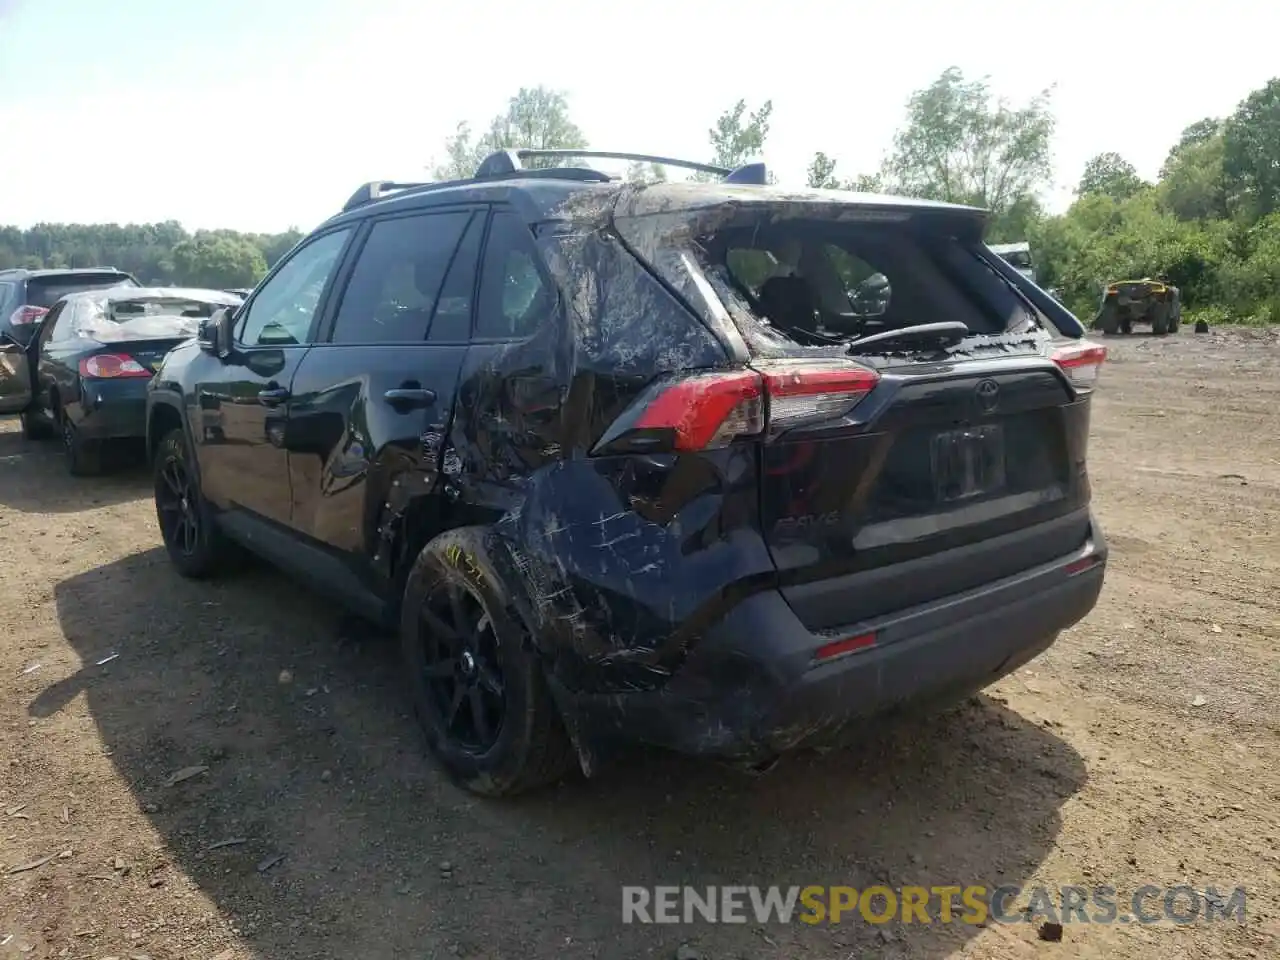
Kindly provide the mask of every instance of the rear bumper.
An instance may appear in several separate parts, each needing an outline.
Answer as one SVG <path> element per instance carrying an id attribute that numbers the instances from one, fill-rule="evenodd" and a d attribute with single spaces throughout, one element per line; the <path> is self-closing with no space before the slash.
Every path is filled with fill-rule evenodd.
<path id="1" fill-rule="evenodd" d="M 1046 564 L 933 602 L 819 635 L 804 628 L 778 591 L 760 592 L 742 603 L 696 644 L 680 670 L 658 691 L 575 697 L 581 735 L 599 750 L 613 740 L 640 741 L 699 756 L 756 762 L 809 743 L 842 739 L 854 731 L 859 720 L 910 706 L 958 700 L 1000 679 L 1049 647 L 1060 633 L 1086 616 L 1095 607 L 1104 579 L 1107 549 L 1095 523 L 1090 541 L 1080 549 Z M 834 640 L 874 632 L 876 645 L 818 664 L 812 660 L 815 649 Z"/>
<path id="2" fill-rule="evenodd" d="M 84 438 L 97 440 L 145 438 L 146 433 L 146 403 L 149 380 L 140 377 L 117 380 L 81 380 L 81 399 L 75 420 L 77 430 Z"/>

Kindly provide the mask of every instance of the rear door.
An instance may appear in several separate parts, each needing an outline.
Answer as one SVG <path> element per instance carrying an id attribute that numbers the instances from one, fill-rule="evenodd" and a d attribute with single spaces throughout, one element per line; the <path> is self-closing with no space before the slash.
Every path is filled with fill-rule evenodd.
<path id="1" fill-rule="evenodd" d="M 73 398 L 77 395 L 77 370 L 73 367 L 68 371 L 63 359 L 67 352 L 68 345 L 76 340 L 74 321 L 77 305 L 74 299 L 58 301 L 43 319 L 38 332 L 26 352 L 33 367 L 32 387 L 33 391 L 33 408 L 49 419 L 53 414 L 55 393 L 62 387 L 62 396 Z"/>
<path id="2" fill-rule="evenodd" d="M 478 253 L 484 225 L 484 210 L 455 208 L 375 219 L 366 227 L 327 336 L 308 354 L 295 375 L 287 434 L 293 503 L 292 524 L 300 532 L 340 553 L 353 571 L 372 586 L 389 572 L 381 537 L 403 512 L 409 496 L 432 492 L 438 479 L 440 443 L 448 428 L 460 369 L 467 350 Z"/>

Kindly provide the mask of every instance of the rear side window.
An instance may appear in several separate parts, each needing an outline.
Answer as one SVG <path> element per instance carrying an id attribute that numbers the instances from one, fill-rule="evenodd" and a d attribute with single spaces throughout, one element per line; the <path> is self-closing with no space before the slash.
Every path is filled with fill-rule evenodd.
<path id="1" fill-rule="evenodd" d="M 495 213 L 491 222 L 482 268 L 480 301 L 475 333 L 477 338 L 496 339 L 525 338 L 553 317 L 558 299 L 554 288 L 541 268 L 539 255 L 530 230 L 521 218 L 510 212 L 500 210 Z"/>
<path id="2" fill-rule="evenodd" d="M 128 277 L 120 274 L 64 274 L 47 277 L 33 277 L 27 281 L 27 302 L 33 306 L 50 307 L 64 296 L 74 293 L 120 286 L 138 286 L 135 282 Z"/>
<path id="3" fill-rule="evenodd" d="M 359 255 L 339 308 L 331 339 L 333 343 L 353 344 L 422 342 L 426 336 L 453 259 L 473 214 L 464 211 L 410 216 L 375 223 Z"/>

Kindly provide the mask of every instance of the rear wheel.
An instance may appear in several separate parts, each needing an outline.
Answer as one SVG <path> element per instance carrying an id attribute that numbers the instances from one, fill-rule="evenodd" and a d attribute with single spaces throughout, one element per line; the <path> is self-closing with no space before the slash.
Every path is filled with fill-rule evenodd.
<path id="1" fill-rule="evenodd" d="M 182 576 L 195 579 L 205 578 L 220 571 L 235 552 L 234 547 L 217 527 L 208 504 L 202 496 L 183 430 L 175 427 L 161 441 L 154 460 L 154 481 L 157 516 L 163 541 L 172 562 Z"/>
<path id="2" fill-rule="evenodd" d="M 60 432 L 62 439 L 67 470 L 74 476 L 92 476 L 102 472 L 102 442 L 84 438 L 71 419 L 63 412 L 60 417 Z"/>
<path id="3" fill-rule="evenodd" d="M 474 793 L 489 796 L 512 795 L 555 781 L 572 769 L 573 753 L 535 654 L 524 645 L 524 631 L 509 612 L 505 593 L 486 555 L 478 528 L 464 528 L 438 536 L 423 549 L 407 579 L 401 610 L 401 644 L 414 707 L 431 752 L 452 776 Z"/>

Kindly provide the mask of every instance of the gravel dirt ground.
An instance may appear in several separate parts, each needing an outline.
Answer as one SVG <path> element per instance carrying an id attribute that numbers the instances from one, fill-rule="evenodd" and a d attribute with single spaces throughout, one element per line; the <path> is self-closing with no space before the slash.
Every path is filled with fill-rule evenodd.
<path id="1" fill-rule="evenodd" d="M 24 443 L 13 419 L 0 427 L 0 957 L 146 958 L 617 958 L 1098 957 L 1274 957 L 1280 954 L 1280 380 L 1280 330 L 1116 338 L 1095 406 L 1091 460 L 1096 502 L 1113 550 L 1107 585 L 1097 611 L 1026 668 L 947 716 L 879 724 L 858 747 L 822 757 L 796 756 L 758 779 L 660 754 L 635 754 L 593 782 L 576 781 L 514 802 L 480 802 L 451 785 L 423 755 L 389 644 L 344 628 L 338 609 L 261 566 L 219 584 L 186 583 L 171 571 L 158 540 L 147 474 L 139 468 L 88 481 L 67 476 L 56 445 Z M 1114 885 L 1123 898 L 1141 884 L 1247 887 L 1247 923 L 1067 924 L 1061 943 L 1039 941 L 1035 924 L 869 926 L 865 923 L 623 926 L 621 885 L 683 884 Z"/>

